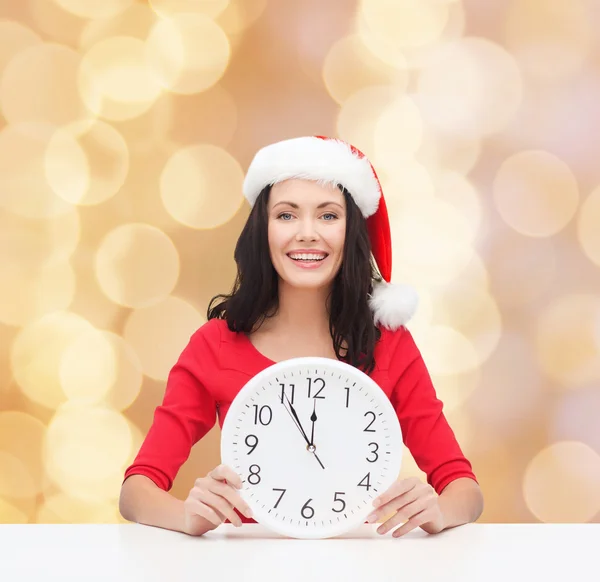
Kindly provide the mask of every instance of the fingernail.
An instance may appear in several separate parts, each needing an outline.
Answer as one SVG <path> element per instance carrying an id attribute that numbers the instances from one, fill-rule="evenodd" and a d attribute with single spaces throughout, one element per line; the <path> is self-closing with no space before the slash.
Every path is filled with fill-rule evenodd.
<path id="1" fill-rule="evenodd" d="M 371 513 L 367 518 L 367 522 L 370 523 L 372 523 L 376 521 L 377 519 L 377 517 L 375 513 Z"/>
<path id="2" fill-rule="evenodd" d="M 377 529 L 377 533 L 380 534 L 384 534 L 386 530 L 387 529 L 383 526 L 381 526 Z"/>
<path id="3" fill-rule="evenodd" d="M 381 502 L 379 498 L 375 498 L 377 499 L 374 499 L 372 503 L 375 507 L 379 506 Z"/>

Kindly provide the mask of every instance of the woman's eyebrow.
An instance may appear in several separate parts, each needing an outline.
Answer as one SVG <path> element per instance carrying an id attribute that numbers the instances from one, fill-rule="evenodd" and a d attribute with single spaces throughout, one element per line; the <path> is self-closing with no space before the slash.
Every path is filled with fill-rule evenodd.
<path id="1" fill-rule="evenodd" d="M 274 208 L 279 205 L 283 204 L 287 204 L 293 208 L 298 209 L 299 207 L 296 203 L 287 201 L 281 201 L 277 203 L 272 207 Z M 318 205 L 317 208 L 318 209 L 322 208 L 331 204 L 338 206 L 343 210 L 342 206 L 336 202 L 332 201 L 328 201 Z"/>

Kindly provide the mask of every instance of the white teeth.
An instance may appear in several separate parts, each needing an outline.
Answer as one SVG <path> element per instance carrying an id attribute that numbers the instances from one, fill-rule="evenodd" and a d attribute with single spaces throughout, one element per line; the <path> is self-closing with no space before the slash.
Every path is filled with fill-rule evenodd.
<path id="1" fill-rule="evenodd" d="M 287 255 L 291 258 L 295 260 L 299 259 L 304 260 L 323 260 L 326 256 L 327 255 L 315 254 L 308 254 L 304 253 L 298 254 L 295 253 Z"/>

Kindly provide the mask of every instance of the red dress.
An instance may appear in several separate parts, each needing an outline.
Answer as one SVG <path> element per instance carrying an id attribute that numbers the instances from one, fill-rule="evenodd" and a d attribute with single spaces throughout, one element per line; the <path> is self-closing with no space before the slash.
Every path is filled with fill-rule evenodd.
<path id="1" fill-rule="evenodd" d="M 152 425 L 132 465 L 126 469 L 124 478 L 137 474 L 145 475 L 164 491 L 169 491 L 180 468 L 188 458 L 192 448 L 218 421 L 221 428 L 230 405 L 239 390 L 256 374 L 274 363 L 256 349 L 245 334 L 230 331 L 225 320 L 212 319 L 199 328 L 192 336 L 169 375 L 162 404 L 156 408 Z M 476 480 L 471 464 L 465 457 L 444 415 L 442 402 L 437 398 L 430 376 L 411 334 L 405 327 L 392 332 L 386 328 L 381 328 L 382 335 L 375 348 L 376 367 L 370 376 L 386 393 L 398 415 L 404 442 L 421 470 L 426 474 L 428 483 L 439 493 L 453 480 L 464 477 Z M 254 522 L 241 515 L 243 522 Z"/>

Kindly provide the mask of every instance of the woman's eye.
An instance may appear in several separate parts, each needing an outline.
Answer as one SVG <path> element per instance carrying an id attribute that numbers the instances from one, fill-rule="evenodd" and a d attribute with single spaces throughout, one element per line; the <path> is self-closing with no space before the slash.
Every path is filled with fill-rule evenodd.
<path id="1" fill-rule="evenodd" d="M 291 216 L 291 214 L 289 213 L 281 213 L 278 217 L 279 219 L 285 216 Z"/>
<path id="2" fill-rule="evenodd" d="M 337 217 L 338 216 L 332 213 L 328 213 L 323 216 L 330 216 L 334 218 L 332 219 L 336 219 Z"/>

